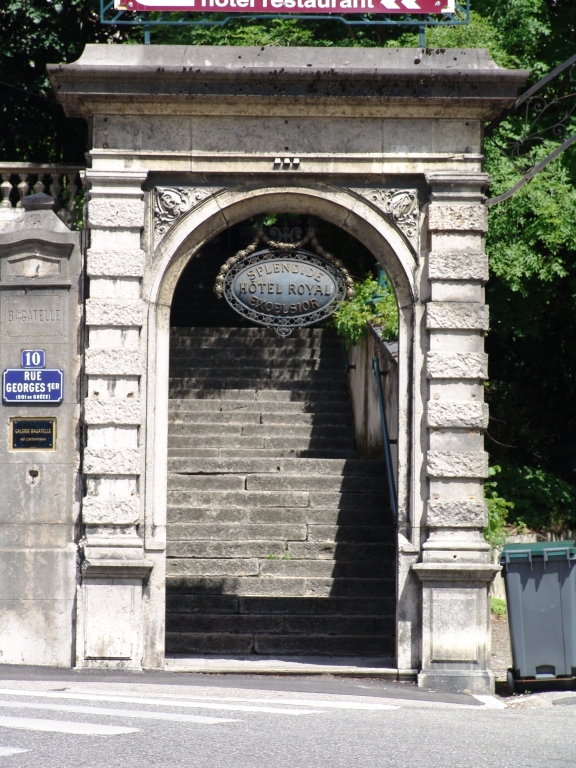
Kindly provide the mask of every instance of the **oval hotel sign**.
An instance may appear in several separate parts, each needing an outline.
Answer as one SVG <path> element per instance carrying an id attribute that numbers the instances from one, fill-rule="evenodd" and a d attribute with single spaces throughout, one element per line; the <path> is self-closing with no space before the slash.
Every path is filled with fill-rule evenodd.
<path id="1" fill-rule="evenodd" d="M 247 319 L 258 324 L 273 327 L 283 336 L 289 335 L 293 328 L 306 326 L 319 322 L 333 313 L 346 297 L 350 279 L 338 260 L 330 261 L 320 256 L 300 249 L 286 253 L 267 249 L 241 259 L 233 264 L 226 263 L 217 278 L 216 295 L 223 295 L 233 309 Z"/>

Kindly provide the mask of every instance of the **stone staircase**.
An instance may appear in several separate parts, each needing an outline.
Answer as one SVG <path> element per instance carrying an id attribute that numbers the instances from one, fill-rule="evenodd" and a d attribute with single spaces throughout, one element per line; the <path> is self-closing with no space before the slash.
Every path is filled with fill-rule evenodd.
<path id="1" fill-rule="evenodd" d="M 394 656 L 395 564 L 394 536 L 382 462 L 357 459 L 340 341 L 331 330 L 301 329 L 284 341 L 268 328 L 173 328 L 171 336 L 166 653 L 171 654 Z"/>

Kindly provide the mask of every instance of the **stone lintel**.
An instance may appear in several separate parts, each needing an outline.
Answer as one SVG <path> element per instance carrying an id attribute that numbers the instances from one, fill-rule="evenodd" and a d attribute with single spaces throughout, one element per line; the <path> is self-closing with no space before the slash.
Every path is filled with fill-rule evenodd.
<path id="1" fill-rule="evenodd" d="M 441 330 L 446 329 L 453 330 L 488 330 L 489 325 L 488 306 L 484 304 L 460 302 L 433 302 L 426 304 L 426 325 L 429 330 Z"/>
<path id="2" fill-rule="evenodd" d="M 85 560 L 82 565 L 82 572 L 84 577 L 107 577 L 117 579 L 130 579 L 147 578 L 155 563 L 144 559 L 132 560 L 128 560 L 100 559 L 94 558 Z"/>

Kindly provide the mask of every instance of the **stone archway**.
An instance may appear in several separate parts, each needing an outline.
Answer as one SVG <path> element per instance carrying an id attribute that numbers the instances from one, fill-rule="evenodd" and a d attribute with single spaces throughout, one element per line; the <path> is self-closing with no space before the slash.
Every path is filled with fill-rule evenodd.
<path id="1" fill-rule="evenodd" d="M 374 256 L 385 268 L 390 276 L 399 299 L 400 313 L 400 389 L 401 393 L 399 443 L 399 528 L 403 535 L 408 534 L 412 524 L 408 511 L 408 455 L 411 451 L 409 402 L 413 348 L 413 274 L 415 267 L 414 255 L 402 234 L 376 207 L 349 190 L 317 184 L 259 188 L 252 184 L 220 192 L 191 190 L 198 202 L 165 233 L 156 252 L 155 267 L 148 284 L 153 292 L 150 296 L 148 320 L 149 368 L 147 437 L 154 440 L 153 447 L 148 443 L 147 452 L 153 456 L 152 472 L 147 472 L 145 482 L 147 503 L 146 534 L 153 531 L 159 544 L 166 529 L 166 503 L 160 504 L 161 494 L 166 494 L 166 467 L 168 381 L 169 315 L 173 291 L 178 279 L 190 258 L 208 239 L 229 226 L 248 217 L 281 207 L 284 212 L 313 214 L 340 226 L 369 247 Z M 145 607 L 151 621 L 162 622 L 164 618 L 162 584 L 155 582 L 164 578 L 164 570 L 155 568 L 151 578 L 157 588 L 149 593 L 157 596 L 156 607 L 150 603 Z M 163 628 L 161 622 L 151 636 L 158 638 Z M 406 593 L 402 582 L 399 586 L 399 595 Z M 181 195 L 186 195 L 186 187 L 180 187 Z M 403 613 L 411 608 L 402 605 Z"/>

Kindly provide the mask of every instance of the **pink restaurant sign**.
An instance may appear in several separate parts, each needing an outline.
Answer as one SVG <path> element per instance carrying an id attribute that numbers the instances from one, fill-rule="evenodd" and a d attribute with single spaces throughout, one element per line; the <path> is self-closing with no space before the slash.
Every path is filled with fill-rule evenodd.
<path id="1" fill-rule="evenodd" d="M 157 11 L 249 13 L 289 13 L 302 14 L 306 13 L 317 14 L 360 14 L 369 13 L 390 14 L 394 13 L 413 14 L 433 14 L 454 12 L 455 0 L 155 0 L 148 2 L 141 0 L 115 0 L 115 8 L 119 10 L 139 12 L 146 11 Z"/>

